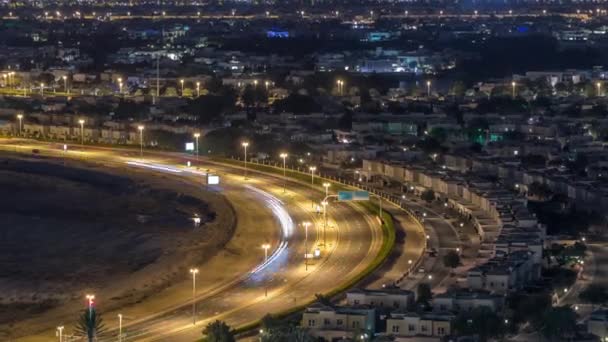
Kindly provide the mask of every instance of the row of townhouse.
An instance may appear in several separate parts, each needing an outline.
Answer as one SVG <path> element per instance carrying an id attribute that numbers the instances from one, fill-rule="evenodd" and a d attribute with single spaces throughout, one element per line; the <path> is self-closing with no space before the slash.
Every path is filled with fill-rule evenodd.
<path id="1" fill-rule="evenodd" d="M 483 242 L 493 242 L 498 238 L 503 226 L 507 224 L 513 224 L 519 227 L 538 227 L 537 219 L 527 210 L 524 199 L 505 189 L 498 187 L 492 182 L 470 176 L 466 178 L 462 175 L 447 168 L 442 168 L 438 170 L 434 167 L 420 164 L 402 163 L 392 163 L 384 161 L 363 159 L 361 174 L 368 180 L 376 178 L 386 178 L 390 180 L 413 186 L 415 192 L 431 189 L 439 196 L 462 214 L 472 219 Z"/>
<path id="2" fill-rule="evenodd" d="M 318 303 L 309 306 L 302 315 L 301 326 L 307 329 L 313 336 L 320 337 L 328 341 L 352 338 L 368 337 L 381 335 L 388 336 L 395 341 L 403 341 L 413 338 L 420 338 L 431 341 L 438 341 L 452 334 L 452 322 L 460 312 L 470 311 L 481 307 L 485 307 L 500 314 L 504 310 L 505 304 L 505 296 L 480 290 L 451 289 L 434 297 L 431 302 L 431 310 L 426 312 L 413 312 L 415 295 L 412 291 L 395 288 L 385 288 L 380 290 L 355 289 L 348 292 L 343 306 L 331 306 Z M 362 336 L 353 336 L 358 333 Z"/>
<path id="3" fill-rule="evenodd" d="M 538 222 L 535 216 L 528 211 L 525 198 L 515 192 L 504 189 L 491 182 L 469 175 L 466 180 L 462 174 L 443 167 L 438 169 L 433 166 L 401 163 L 397 164 L 380 161 L 364 160 L 362 173 L 368 179 L 385 178 L 405 184 L 404 188 L 420 193 L 427 189 L 433 190 L 439 199 L 469 218 L 476 228 L 482 242 L 481 254 L 487 253 L 491 260 L 470 270 L 467 277 L 469 289 L 481 289 L 503 294 L 521 287 L 539 278 L 546 230 Z"/>
<path id="4" fill-rule="evenodd" d="M 526 250 L 521 250 L 506 254 L 500 254 L 485 263 L 470 269 L 467 273 L 467 282 L 469 289 L 476 290 L 484 290 L 499 294 L 505 294 L 511 291 L 519 289 L 530 283 L 539 279 L 541 268 L 539 263 L 535 262 L 533 257 L 533 253 Z"/>
<path id="5" fill-rule="evenodd" d="M 27 137 L 36 138 L 60 140 L 83 140 L 87 142 L 99 142 L 112 144 L 116 143 L 123 144 L 135 144 L 139 143 L 139 134 L 136 129 L 130 129 L 129 127 L 119 128 L 105 127 L 101 128 L 95 127 L 85 127 L 66 125 L 53 125 L 26 123 L 21 126 L 21 131 L 17 123 L 6 122 L 0 126 L 0 133 L 4 135 L 19 135 Z"/>
<path id="6" fill-rule="evenodd" d="M 584 179 L 579 179 L 575 176 L 562 173 L 555 169 L 533 170 L 528 170 L 520 166 L 519 163 L 511 162 L 502 158 L 488 157 L 473 157 L 448 154 L 441 156 L 441 160 L 447 169 L 453 170 L 463 174 L 470 173 L 482 173 L 496 177 L 509 187 L 516 188 L 524 193 L 529 185 L 535 182 L 546 185 L 553 193 L 565 195 L 570 201 L 586 205 L 591 208 L 599 209 L 608 207 L 608 193 L 606 187 L 600 182 Z"/>

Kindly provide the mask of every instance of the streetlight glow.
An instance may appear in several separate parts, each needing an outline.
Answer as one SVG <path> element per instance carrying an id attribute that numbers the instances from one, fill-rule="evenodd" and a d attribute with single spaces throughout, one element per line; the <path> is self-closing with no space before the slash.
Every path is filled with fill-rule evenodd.
<path id="1" fill-rule="evenodd" d="M 265 253 L 265 257 L 264 261 L 267 262 L 268 258 L 268 249 L 271 247 L 270 244 L 266 243 L 261 246 L 264 250 Z"/>
<path id="2" fill-rule="evenodd" d="M 244 149 L 244 163 L 245 173 L 244 177 L 246 181 L 247 179 L 247 147 L 249 146 L 249 142 L 242 142 L 241 146 L 242 145 Z"/>
<path id="3" fill-rule="evenodd" d="M 317 169 L 316 166 L 312 166 L 308 168 L 311 172 L 311 184 L 314 184 L 314 173 L 316 170 Z"/>
<path id="4" fill-rule="evenodd" d="M 143 132 L 145 127 L 143 125 L 139 125 L 138 127 L 140 138 L 140 157 L 143 158 Z"/>
<path id="5" fill-rule="evenodd" d="M 192 309 L 193 325 L 197 324 L 196 323 L 196 303 L 195 299 L 196 293 L 196 276 L 199 272 L 200 271 L 196 268 L 192 268 L 191 267 L 190 272 L 192 275 L 193 282 L 192 293 Z"/>
<path id="6" fill-rule="evenodd" d="M 281 153 L 280 156 L 283 160 L 283 176 L 284 180 L 283 193 L 287 192 L 286 191 L 286 180 L 287 182 L 286 175 L 286 159 L 288 156 L 288 154 L 286 153 Z"/>
<path id="7" fill-rule="evenodd" d="M 195 139 L 196 145 L 196 156 L 197 162 L 199 159 L 199 143 L 200 133 L 196 132 L 198 133 L 194 133 L 194 135 L 193 135 Z"/>

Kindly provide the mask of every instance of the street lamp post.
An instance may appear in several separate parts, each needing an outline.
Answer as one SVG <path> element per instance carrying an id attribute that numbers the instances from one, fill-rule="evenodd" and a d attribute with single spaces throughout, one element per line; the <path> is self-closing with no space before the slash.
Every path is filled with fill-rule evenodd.
<path id="1" fill-rule="evenodd" d="M 315 166 L 310 166 L 312 167 L 309 167 L 310 172 L 311 170 L 311 184 L 314 184 L 314 172 L 316 171 L 316 167 Z"/>
<path id="2" fill-rule="evenodd" d="M 84 145 L 84 125 L 85 121 L 84 119 L 80 119 L 79 121 L 81 134 L 81 145 Z"/>
<path id="3" fill-rule="evenodd" d="M 245 167 L 244 176 L 245 180 L 247 180 L 247 147 L 249 146 L 249 142 L 243 142 L 242 145 L 244 149 L 244 169 Z"/>
<path id="4" fill-rule="evenodd" d="M 328 190 L 331 185 L 329 182 L 325 182 L 324 181 L 323 186 L 325 189 L 325 195 L 327 198 L 328 194 Z"/>
<path id="5" fill-rule="evenodd" d="M 283 160 L 283 174 L 284 178 L 283 189 L 283 193 L 287 192 L 286 191 L 286 159 L 288 156 L 288 154 L 286 153 L 281 153 L 280 156 Z"/>
<path id="6" fill-rule="evenodd" d="M 311 223 L 307 221 L 302 223 L 305 228 L 305 252 L 304 256 L 305 260 L 305 271 L 309 270 L 308 269 L 308 261 L 307 263 L 308 255 L 308 228 L 311 224 Z"/>
<path id="7" fill-rule="evenodd" d="M 197 81 L 196 83 L 197 97 L 200 97 L 200 82 Z"/>
<path id="8" fill-rule="evenodd" d="M 597 96 L 600 97 L 601 95 L 601 83 L 599 82 L 596 83 L 597 91 Z"/>
<path id="9" fill-rule="evenodd" d="M 516 82 L 512 81 L 514 82 L 511 82 L 512 90 L 512 98 L 515 98 L 516 86 L 517 85 Z"/>
<path id="10" fill-rule="evenodd" d="M 138 128 L 139 133 L 140 137 L 140 158 L 143 158 L 143 132 L 145 127 L 143 125 L 139 125 Z"/>
<path id="11" fill-rule="evenodd" d="M 119 94 L 122 94 L 123 83 L 122 82 L 122 78 L 118 78 L 117 81 L 118 81 L 119 89 Z"/>
<path id="12" fill-rule="evenodd" d="M 40 83 L 41 96 L 43 97 L 44 95 L 44 83 Z"/>
<path id="13" fill-rule="evenodd" d="M 18 114 L 17 117 L 19 121 L 19 136 L 22 136 L 22 126 L 23 114 Z"/>
<path id="14" fill-rule="evenodd" d="M 122 342 L 122 324 L 123 316 L 122 314 L 118 314 L 119 324 L 119 342 Z"/>
<path id="15" fill-rule="evenodd" d="M 64 326 L 59 326 L 55 329 L 57 329 L 57 333 L 59 340 L 59 342 L 63 342 L 63 336 L 62 338 L 63 334 Z"/>
<path id="16" fill-rule="evenodd" d="M 430 97 L 431 91 L 431 82 L 430 80 L 426 82 L 427 88 L 427 97 Z"/>
<path id="17" fill-rule="evenodd" d="M 197 324 L 196 323 L 196 304 L 195 300 L 196 292 L 196 275 L 197 275 L 199 271 L 197 268 L 193 268 L 189 270 L 193 277 L 192 298 L 192 307 L 193 325 Z"/>
<path id="18" fill-rule="evenodd" d="M 194 133 L 194 135 L 196 146 L 196 159 L 198 162 L 199 158 L 199 141 L 200 133 L 196 132 L 198 133 Z"/>
<path id="19" fill-rule="evenodd" d="M 266 244 L 268 243 L 264 244 L 263 243 L 262 247 L 264 250 L 264 256 L 265 254 L 264 262 L 267 262 L 268 258 L 268 251 L 270 247 L 270 244 Z"/>
<path id="20" fill-rule="evenodd" d="M 92 314 L 92 308 L 94 303 L 95 295 L 91 294 L 87 294 L 86 297 L 88 304 L 89 318 L 91 318 Z"/>
<path id="21" fill-rule="evenodd" d="M 182 79 L 180 80 L 181 88 L 181 95 L 183 98 L 184 94 L 184 79 Z"/>
<path id="22" fill-rule="evenodd" d="M 321 202 L 321 203 L 323 207 L 324 224 L 323 229 L 323 244 L 326 249 L 326 237 L 327 219 L 327 208 L 328 202 L 329 201 L 325 200 Z"/>
<path id="23" fill-rule="evenodd" d="M 69 93 L 67 86 L 67 76 L 63 75 L 65 76 L 62 76 L 62 78 L 64 82 L 64 91 L 66 94 L 70 94 Z"/>

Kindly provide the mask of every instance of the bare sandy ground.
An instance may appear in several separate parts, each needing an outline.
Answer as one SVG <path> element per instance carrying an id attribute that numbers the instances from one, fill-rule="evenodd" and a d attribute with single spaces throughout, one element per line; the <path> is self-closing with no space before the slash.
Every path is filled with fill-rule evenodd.
<path id="1" fill-rule="evenodd" d="M 102 295 L 105 310 L 141 302 L 154 293 L 184 280 L 191 265 L 200 264 L 217 253 L 231 240 L 235 224 L 234 212 L 226 200 L 220 195 L 205 192 L 165 176 L 131 170 L 104 168 L 103 172 L 90 164 L 69 160 L 66 168 L 61 162 L 34 158 L 17 158 L 0 154 L 0 340 L 4 340 L 17 322 L 43 312 L 57 309 L 70 302 L 83 302 L 83 294 L 89 292 Z M 192 219 L 195 215 L 201 217 L 203 223 L 195 228 Z"/>

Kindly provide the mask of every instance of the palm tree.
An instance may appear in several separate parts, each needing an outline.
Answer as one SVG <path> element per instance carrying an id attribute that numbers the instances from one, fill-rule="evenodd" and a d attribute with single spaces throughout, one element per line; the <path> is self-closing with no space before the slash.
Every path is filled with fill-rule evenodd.
<path id="1" fill-rule="evenodd" d="M 216 321 L 207 325 L 202 332 L 205 336 L 204 341 L 209 342 L 234 342 L 235 339 L 230 327 L 226 323 L 222 321 L 216 320 Z"/>
<path id="2" fill-rule="evenodd" d="M 106 330 L 101 315 L 97 313 L 95 309 L 91 308 L 92 309 L 85 309 L 79 318 L 76 325 L 75 330 L 76 334 L 86 336 L 89 342 L 93 342 L 96 338 Z"/>

